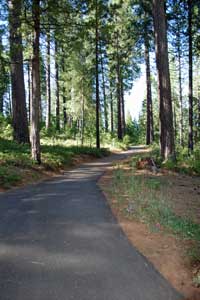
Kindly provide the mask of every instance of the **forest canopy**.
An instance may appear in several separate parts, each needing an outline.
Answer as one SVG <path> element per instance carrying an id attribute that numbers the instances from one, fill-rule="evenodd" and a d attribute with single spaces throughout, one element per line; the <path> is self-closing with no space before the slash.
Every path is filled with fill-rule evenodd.
<path id="1" fill-rule="evenodd" d="M 180 153 L 189 156 L 199 153 L 200 129 L 200 72 L 199 68 L 200 54 L 200 2 L 196 0 L 154 0 L 150 1 L 126 0 L 42 0 L 0 0 L 0 93 L 1 139 L 11 139 L 20 144 L 30 144 L 32 160 L 41 163 L 41 146 L 44 138 L 61 138 L 65 140 L 75 140 L 77 144 L 91 146 L 112 145 L 113 143 L 159 145 L 159 154 L 163 160 L 171 159 L 175 161 Z M 144 86 L 146 96 L 143 102 L 143 107 L 138 120 L 133 120 L 130 114 L 126 112 L 126 94 L 131 91 L 135 81 L 141 74 L 141 65 L 145 65 L 146 79 Z"/>

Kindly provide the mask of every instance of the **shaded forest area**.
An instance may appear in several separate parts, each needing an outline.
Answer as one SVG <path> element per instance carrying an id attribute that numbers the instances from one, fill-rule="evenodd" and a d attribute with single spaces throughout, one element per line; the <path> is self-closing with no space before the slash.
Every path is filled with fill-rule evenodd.
<path id="1" fill-rule="evenodd" d="M 183 168 L 187 166 L 193 172 L 200 173 L 200 73 L 199 67 L 200 57 L 200 2 L 188 0 L 147 1 L 127 0 L 71 0 L 47 1 L 31 0 L 1 0 L 0 21 L 0 86 L 1 160 L 3 164 L 7 164 L 9 151 L 13 153 L 12 161 L 18 159 L 15 154 L 21 151 L 27 161 L 31 151 L 32 163 L 46 161 L 48 155 L 49 161 L 58 160 L 60 156 L 55 152 L 51 158 L 51 147 L 45 158 L 44 146 L 48 145 L 55 149 L 56 145 L 61 148 L 59 153 L 65 151 L 62 147 L 74 145 L 87 146 L 85 152 L 90 152 L 91 147 L 112 146 L 121 147 L 131 144 L 145 143 L 153 147 L 156 157 L 170 167 Z M 141 74 L 141 64 L 146 65 L 146 81 L 144 87 L 146 94 L 139 120 L 132 120 L 130 113 L 125 117 L 125 96 L 131 89 L 134 82 Z M 19 150 L 10 151 L 10 147 Z"/>

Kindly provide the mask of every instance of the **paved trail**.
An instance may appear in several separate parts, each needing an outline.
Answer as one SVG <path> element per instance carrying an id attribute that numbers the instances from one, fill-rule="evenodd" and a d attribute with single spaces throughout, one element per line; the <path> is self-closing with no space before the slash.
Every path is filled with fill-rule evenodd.
<path id="1" fill-rule="evenodd" d="M 150 263 L 131 246 L 116 222 L 101 192 L 96 184 L 98 178 L 112 161 L 131 154 L 135 149 L 124 154 L 117 155 L 91 163 L 87 163 L 75 169 L 68 172 L 64 175 L 42 183 L 2 194 L 0 196 L 0 300 L 131 300 L 178 300 L 182 298 L 158 272 L 154 269 Z"/>

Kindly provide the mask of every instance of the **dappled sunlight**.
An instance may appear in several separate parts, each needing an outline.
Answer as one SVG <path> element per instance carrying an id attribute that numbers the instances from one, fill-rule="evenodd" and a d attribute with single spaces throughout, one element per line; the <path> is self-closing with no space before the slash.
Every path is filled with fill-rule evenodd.
<path id="1" fill-rule="evenodd" d="M 104 299 L 122 299 L 126 294 L 128 300 L 130 290 L 139 295 L 141 291 L 139 284 L 142 280 L 144 286 L 153 293 L 155 289 L 154 279 L 151 280 L 152 272 L 159 286 L 159 292 L 162 296 L 163 291 L 168 288 L 168 284 L 163 280 L 135 249 L 131 248 L 129 242 L 118 225 L 108 206 L 102 193 L 96 183 L 101 174 L 113 164 L 113 158 L 107 158 L 90 164 L 86 163 L 77 168 L 67 172 L 63 175 L 42 183 L 0 195 L 0 282 L 2 286 L 1 295 L 8 295 L 7 299 L 11 300 L 34 299 L 50 300 L 61 299 L 78 299 L 100 299 L 98 295 L 105 295 Z M 116 160 L 126 158 L 134 150 L 130 150 L 126 155 L 115 155 Z M 117 292 L 113 286 L 118 286 Z M 81 297 L 84 293 L 85 298 Z"/>

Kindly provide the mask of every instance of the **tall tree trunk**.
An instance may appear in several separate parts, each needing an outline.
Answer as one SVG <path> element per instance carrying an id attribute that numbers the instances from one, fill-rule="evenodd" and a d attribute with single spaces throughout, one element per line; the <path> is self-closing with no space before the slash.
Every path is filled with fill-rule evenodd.
<path id="1" fill-rule="evenodd" d="M 49 129 L 51 125 L 51 76 L 51 68 L 50 51 L 50 29 L 49 27 L 47 34 L 47 41 L 46 56 L 47 56 L 46 60 L 47 64 L 46 73 L 46 93 L 47 101 L 46 118 L 46 129 Z"/>
<path id="2" fill-rule="evenodd" d="M 33 42 L 33 46 L 32 69 L 32 91 L 31 114 L 31 145 L 32 159 L 38 162 L 39 163 L 41 163 L 40 144 L 39 121 L 40 101 L 41 97 L 40 90 L 40 66 L 39 49 L 40 27 L 40 0 L 33 0 L 32 9 L 34 25 L 33 24 L 34 31 Z"/>
<path id="3" fill-rule="evenodd" d="M 8 103 L 9 109 L 9 115 L 12 116 L 12 106 L 11 91 L 11 87 L 9 83 L 8 92 L 8 99 L 9 105 Z"/>
<path id="4" fill-rule="evenodd" d="M 193 140 L 193 97 L 193 58 L 192 39 L 192 1 L 190 0 L 188 0 L 188 33 L 189 51 L 189 128 L 188 145 L 188 149 L 190 154 L 192 152 L 194 147 Z"/>
<path id="5" fill-rule="evenodd" d="M 25 87 L 24 81 L 23 60 L 22 40 L 21 27 L 21 20 L 22 0 L 9 0 L 8 5 L 9 3 L 9 14 L 10 36 L 10 47 L 11 69 L 12 98 L 13 116 L 13 125 L 14 133 L 13 131 L 14 140 L 20 143 L 29 143 L 29 136 L 27 114 L 26 106 Z"/>
<path id="6" fill-rule="evenodd" d="M 28 80 L 28 109 L 29 123 L 30 123 L 31 107 L 31 99 L 32 95 L 31 92 L 32 88 L 31 79 L 31 70 L 30 61 L 29 61 L 27 66 Z"/>
<path id="7" fill-rule="evenodd" d="M 3 56 L 3 51 L 2 38 L 1 31 L 0 33 L 0 114 L 3 114 L 4 100 L 4 95 L 6 87 L 4 82 L 5 80 L 5 76 L 6 76 L 5 72 L 5 68 Z"/>
<path id="8" fill-rule="evenodd" d="M 67 103 L 66 94 L 65 81 L 63 80 L 62 86 L 62 90 L 63 106 L 63 126 L 65 130 L 67 123 L 67 112 L 66 101 Z M 64 55 L 64 51 L 62 48 L 62 71 L 64 75 L 65 72 L 65 66 Z"/>
<path id="9" fill-rule="evenodd" d="M 182 147 L 184 145 L 183 130 L 183 103 L 182 86 L 182 75 L 181 58 L 181 46 L 180 29 L 180 24 L 178 23 L 177 34 L 177 42 L 178 60 L 178 70 L 179 88 L 179 94 L 180 112 L 180 143 Z"/>
<path id="10" fill-rule="evenodd" d="M 100 104 L 99 89 L 99 33 L 98 14 L 98 0 L 96 0 L 95 3 L 95 42 L 95 57 L 96 63 L 95 61 L 96 72 L 95 77 L 96 75 L 96 147 L 99 148 L 100 148 L 100 137 L 99 118 Z"/>
<path id="11" fill-rule="evenodd" d="M 173 102 L 173 106 L 172 104 L 173 110 L 173 114 L 174 118 L 173 116 L 174 123 L 173 128 L 174 126 L 174 137 L 176 142 L 177 132 L 177 124 L 176 109 L 176 104 L 175 95 L 173 95 L 173 100 L 174 98 Z"/>
<path id="12" fill-rule="evenodd" d="M 121 90 L 121 73 L 120 66 L 119 49 L 119 40 L 118 42 L 119 37 L 119 33 L 117 31 L 116 36 L 116 49 L 117 53 L 116 68 L 116 74 L 117 92 L 117 114 L 118 128 L 117 126 L 118 139 L 122 140 L 123 136 L 122 123 L 122 107 Z"/>
<path id="13" fill-rule="evenodd" d="M 82 147 L 84 143 L 84 139 L 85 123 L 85 101 L 83 91 L 83 85 L 82 87 L 82 92 L 81 96 L 82 100 L 81 98 L 82 105 L 82 109 L 81 107 L 82 113 L 81 132 L 81 143 Z"/>
<path id="14" fill-rule="evenodd" d="M 59 92 L 59 74 L 58 57 L 58 47 L 56 37 L 55 40 L 55 63 L 56 79 L 56 130 L 60 131 L 60 102 L 59 95 L 60 97 Z"/>
<path id="15" fill-rule="evenodd" d="M 63 85 L 63 118 L 64 130 L 66 128 L 67 120 L 67 115 L 66 100 L 66 95 L 65 94 L 66 92 L 64 84 Z"/>
<path id="16" fill-rule="evenodd" d="M 110 95 L 110 120 L 111 124 L 110 122 L 111 129 L 111 133 L 114 133 L 114 120 L 113 105 L 113 94 L 111 90 Z"/>
<path id="17" fill-rule="evenodd" d="M 198 88 L 198 140 L 200 140 L 200 85 Z"/>
<path id="18" fill-rule="evenodd" d="M 151 84 L 151 76 L 150 67 L 149 48 L 149 44 L 147 38 L 145 40 L 145 55 L 146 73 L 146 82 L 147 100 L 147 118 L 146 137 L 146 144 L 148 145 L 152 144 L 152 143 L 154 139 L 153 117 L 152 99 Z"/>
<path id="19" fill-rule="evenodd" d="M 121 75 L 120 73 L 121 84 L 120 89 L 121 87 L 121 109 L 122 125 L 122 136 L 126 135 L 125 134 L 126 129 L 125 114 L 125 108 L 124 93 L 124 87 L 123 80 L 121 76 Z"/>
<path id="20" fill-rule="evenodd" d="M 170 77 L 169 72 L 168 49 L 167 37 L 166 26 L 166 19 L 164 7 L 164 1 L 157 0 L 153 0 L 153 6 L 154 26 L 155 36 L 156 56 L 156 60 L 158 75 L 159 89 L 160 111 L 160 134 L 161 154 L 162 158 L 166 160 L 171 157 L 175 159 L 174 129 L 173 131 L 173 118 L 172 105 L 171 92 Z"/>
<path id="21" fill-rule="evenodd" d="M 107 105 L 106 91 L 105 82 L 104 66 L 103 63 L 103 56 L 101 53 L 101 65 L 102 79 L 103 87 L 102 85 L 103 89 L 104 107 L 104 114 L 105 128 L 105 132 L 108 132 L 108 120 Z"/>

